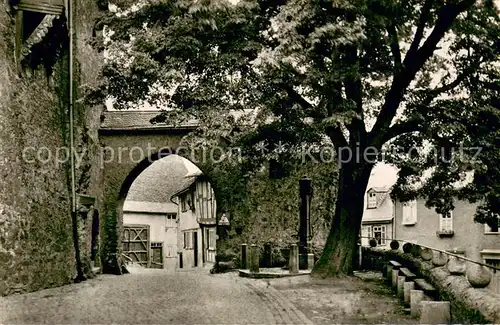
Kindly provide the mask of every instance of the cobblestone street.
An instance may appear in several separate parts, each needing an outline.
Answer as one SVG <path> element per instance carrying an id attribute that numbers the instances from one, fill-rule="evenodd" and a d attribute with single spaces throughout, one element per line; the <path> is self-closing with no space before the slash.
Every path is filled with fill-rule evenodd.
<path id="1" fill-rule="evenodd" d="M 356 278 L 333 280 L 319 280 L 304 276 L 271 280 L 258 280 L 238 277 L 236 273 L 210 275 L 206 269 L 191 271 L 170 272 L 154 269 L 141 269 L 123 276 L 103 275 L 85 282 L 31 293 L 0 298 L 0 323 L 5 324 L 49 323 L 80 324 L 231 324 L 318 324 L 345 323 L 380 323 L 388 321 L 395 323 L 412 323 L 408 317 L 401 314 L 401 308 L 388 289 L 383 289 L 373 281 Z"/>
<path id="2" fill-rule="evenodd" d="M 159 324 L 291 324 L 306 324 L 310 323 L 305 316 L 287 301 L 275 290 L 258 281 L 240 278 L 235 274 L 209 275 L 206 270 L 171 273 L 161 270 L 146 269 L 137 274 L 127 274 L 122 276 L 102 275 L 97 278 L 82 283 L 25 294 L 0 298 L 0 323 L 6 324 L 23 323 L 67 323 L 74 324 L 78 323 Z"/>

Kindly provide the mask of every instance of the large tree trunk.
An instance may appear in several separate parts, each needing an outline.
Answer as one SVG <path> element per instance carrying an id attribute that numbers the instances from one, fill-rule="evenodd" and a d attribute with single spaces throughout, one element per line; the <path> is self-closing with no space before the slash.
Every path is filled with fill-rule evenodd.
<path id="1" fill-rule="evenodd" d="M 361 164 L 354 162 L 350 162 L 342 167 L 340 173 L 336 206 L 335 214 L 327 241 L 322 254 L 319 260 L 316 264 L 313 270 L 313 275 L 324 277 L 352 274 L 355 261 L 358 240 L 362 217 L 364 209 L 364 196 L 372 167 L 371 165 Z"/>

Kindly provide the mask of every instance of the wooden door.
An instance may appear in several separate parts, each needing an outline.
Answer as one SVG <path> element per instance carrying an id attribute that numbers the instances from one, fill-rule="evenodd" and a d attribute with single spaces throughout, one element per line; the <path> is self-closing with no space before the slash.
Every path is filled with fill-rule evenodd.
<path id="1" fill-rule="evenodd" d="M 177 234 L 177 217 L 175 213 L 170 213 L 172 214 L 167 214 L 166 219 L 165 235 L 164 250 L 164 269 L 175 270 L 177 266 L 177 239 L 178 241 Z"/>
<path id="2" fill-rule="evenodd" d="M 215 262 L 216 242 L 216 228 L 214 227 L 210 227 L 208 228 L 204 228 L 204 241 L 203 250 L 204 262 L 210 263 L 214 263 Z"/>
<path id="3" fill-rule="evenodd" d="M 152 242 L 151 245 L 151 268 L 157 268 L 161 269 L 164 268 L 163 261 L 163 243 L 161 242 Z"/>
<path id="4" fill-rule="evenodd" d="M 149 225 L 124 225 L 123 238 L 122 242 L 123 248 L 123 254 L 129 257 L 132 261 L 141 265 L 144 267 L 150 267 L 150 257 L 149 250 L 150 246 L 149 231 Z"/>

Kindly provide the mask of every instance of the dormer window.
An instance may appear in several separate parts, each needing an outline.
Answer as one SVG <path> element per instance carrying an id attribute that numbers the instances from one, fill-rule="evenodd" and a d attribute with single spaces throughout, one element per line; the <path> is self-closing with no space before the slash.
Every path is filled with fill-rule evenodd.
<path id="1" fill-rule="evenodd" d="M 367 208 L 372 209 L 372 208 L 376 208 L 377 198 L 377 194 L 375 192 L 372 192 L 368 193 L 368 204 Z"/>

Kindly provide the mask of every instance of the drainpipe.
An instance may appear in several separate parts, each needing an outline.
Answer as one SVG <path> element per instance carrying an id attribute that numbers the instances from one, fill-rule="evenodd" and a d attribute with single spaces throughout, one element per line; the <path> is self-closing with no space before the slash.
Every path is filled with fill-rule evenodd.
<path id="1" fill-rule="evenodd" d="M 74 107 L 73 70 L 74 66 L 73 61 L 74 39 L 73 8 L 72 0 L 67 0 L 67 21 L 69 32 L 69 62 L 68 71 L 69 76 L 68 80 L 69 86 L 69 118 L 70 140 L 70 158 L 71 180 L 71 213 L 73 233 L 73 239 L 75 251 L 77 274 L 76 282 L 82 280 L 85 278 L 83 273 L 78 236 L 78 224 L 77 215 L 76 196 L 75 173 L 75 156 L 74 133 Z"/>
<path id="2" fill-rule="evenodd" d="M 397 238 L 396 233 L 396 200 L 392 200 L 393 204 L 393 216 L 392 229 L 393 227 L 392 236 L 392 240 L 396 240 L 394 239 Z"/>

